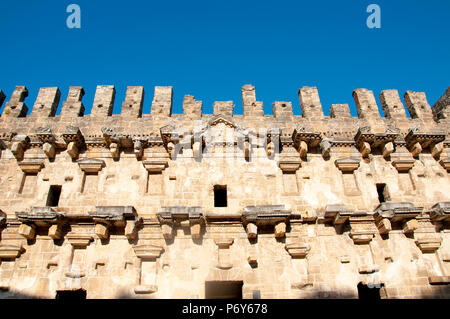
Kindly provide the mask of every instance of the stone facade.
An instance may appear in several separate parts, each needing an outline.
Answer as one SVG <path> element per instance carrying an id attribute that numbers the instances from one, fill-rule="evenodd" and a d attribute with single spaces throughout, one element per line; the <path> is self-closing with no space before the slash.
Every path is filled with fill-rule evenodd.
<path id="1" fill-rule="evenodd" d="M 373 289 L 383 298 L 450 298 L 450 149 L 449 88 L 431 108 L 424 93 L 407 91 L 403 99 L 412 118 L 406 116 L 405 107 L 396 90 L 384 90 L 379 97 L 385 117 L 380 116 L 373 91 L 359 88 L 353 92 L 358 118 L 351 116 L 347 104 L 332 104 L 329 116 L 324 116 L 317 88 L 305 86 L 298 91 L 302 116 L 293 115 L 291 102 L 273 102 L 273 115 L 263 115 L 263 102 L 258 102 L 253 85 L 242 86 L 243 115 L 233 114 L 234 101 L 214 102 L 214 114 L 202 114 L 202 103 L 189 94 L 183 100 L 183 114 L 172 114 L 172 87 L 155 87 L 151 114 L 142 114 L 144 87 L 128 87 L 121 114 L 112 114 L 115 96 L 115 86 L 103 85 L 97 87 L 91 114 L 84 115 L 83 87 L 71 87 L 60 115 L 55 115 L 60 99 L 59 88 L 41 88 L 30 116 L 25 101 L 29 90 L 19 85 L 9 99 L 0 118 L 0 298 L 53 298 L 61 291 L 85 290 L 87 298 L 211 298 L 205 287 L 209 283 L 239 283 L 243 298 L 358 298 L 358 286 Z M 8 98 L 0 90 L 0 105 Z"/>

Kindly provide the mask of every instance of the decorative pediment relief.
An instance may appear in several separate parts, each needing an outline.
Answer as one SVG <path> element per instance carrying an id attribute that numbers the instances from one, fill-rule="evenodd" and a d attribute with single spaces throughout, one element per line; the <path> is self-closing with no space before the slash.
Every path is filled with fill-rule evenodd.
<path id="1" fill-rule="evenodd" d="M 137 231 L 137 227 L 142 223 L 142 219 L 138 217 L 135 208 L 132 206 L 96 206 L 96 210 L 88 213 L 96 224 L 95 228 L 95 232 L 98 237 L 102 239 L 107 239 L 109 236 L 109 231 L 112 226 L 119 227 L 125 227 L 125 234 L 127 238 L 131 239 L 135 238 Z"/>

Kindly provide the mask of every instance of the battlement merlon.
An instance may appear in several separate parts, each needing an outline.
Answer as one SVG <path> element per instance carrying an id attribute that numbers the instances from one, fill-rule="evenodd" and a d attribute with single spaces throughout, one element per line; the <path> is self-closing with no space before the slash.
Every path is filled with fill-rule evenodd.
<path id="1" fill-rule="evenodd" d="M 323 118 L 323 112 L 321 104 L 317 87 L 308 87 L 304 86 L 298 90 L 299 101 L 302 112 L 303 117 L 308 118 L 312 118 L 319 119 Z"/>
<path id="2" fill-rule="evenodd" d="M 397 90 L 383 90 L 379 96 L 381 104 L 385 117 L 389 119 L 400 120 L 407 119 L 406 115 L 405 108 L 401 100 Z"/>
<path id="3" fill-rule="evenodd" d="M 407 90 L 404 96 L 404 100 L 412 119 L 419 119 L 423 121 L 433 121 L 433 114 L 430 106 L 427 100 L 425 92 L 416 92 Z"/>
<path id="4" fill-rule="evenodd" d="M 330 117 L 333 118 L 352 118 L 348 104 L 332 104 L 330 108 Z"/>
<path id="5" fill-rule="evenodd" d="M 376 119 L 380 118 L 380 113 L 379 113 L 377 104 L 374 96 L 373 91 L 363 88 L 355 89 L 352 94 L 356 105 L 358 117 L 366 119 Z"/>
<path id="6" fill-rule="evenodd" d="M 142 113 L 144 98 L 144 86 L 128 86 L 127 89 L 125 99 L 123 103 L 122 102 L 122 107 L 121 111 L 123 115 L 132 118 L 141 117 Z"/>
<path id="7" fill-rule="evenodd" d="M 202 116 L 202 101 L 199 101 L 195 100 L 194 96 L 190 95 L 185 95 L 183 101 L 183 112 L 184 116 L 192 120 L 196 119 L 200 119 Z"/>
<path id="8" fill-rule="evenodd" d="M 91 116 L 99 117 L 103 117 L 112 115 L 116 91 L 114 85 L 98 85 L 96 89 L 93 106 L 91 112 Z"/>
<path id="9" fill-rule="evenodd" d="M 68 93 L 67 100 L 63 102 L 63 106 L 61 112 L 61 117 L 80 116 L 84 116 L 85 108 L 82 102 L 82 99 L 85 93 L 83 87 L 79 86 L 71 86 Z"/>
<path id="10" fill-rule="evenodd" d="M 381 117 L 373 92 L 367 89 L 356 89 L 353 94 L 356 104 L 359 119 L 366 123 L 361 123 L 351 116 L 348 104 L 332 104 L 330 108 L 330 117 L 324 117 L 317 87 L 303 87 L 298 91 L 300 104 L 303 114 L 303 118 L 315 121 L 326 121 L 330 119 L 348 119 L 353 121 L 352 127 L 356 125 L 362 125 L 377 126 L 380 131 L 391 121 L 393 126 L 399 125 L 405 133 L 417 121 L 430 128 L 449 118 L 450 106 L 450 87 L 445 92 L 432 108 L 428 104 L 425 93 L 419 92 L 407 91 L 404 96 L 404 106 L 396 90 L 383 90 L 379 96 L 386 118 Z M 80 86 L 70 86 L 67 98 L 63 103 L 60 118 L 68 118 L 81 117 L 75 121 L 80 126 L 85 116 L 89 119 L 107 119 L 112 113 L 116 91 L 113 85 L 98 85 L 96 90 L 91 114 L 85 115 L 85 108 L 82 102 L 85 90 Z M 14 119 L 26 117 L 28 109 L 24 101 L 28 94 L 26 86 L 17 86 L 8 101 L 4 106 L 2 117 L 3 126 L 9 126 L 9 122 L 17 123 L 17 127 L 23 124 L 23 119 Z M 40 119 L 55 117 L 61 93 L 57 87 L 46 87 L 40 89 L 30 117 L 36 117 Z M 122 117 L 114 118 L 128 120 L 142 118 L 144 91 L 143 86 L 129 86 L 122 104 Z M 151 118 L 163 120 L 172 117 L 173 90 L 171 86 L 156 86 L 152 103 Z M 248 84 L 242 87 L 242 95 L 245 113 L 243 117 L 249 120 L 265 117 L 262 107 L 262 102 L 256 101 L 255 88 Z M 185 95 L 183 102 L 183 116 L 176 116 L 177 119 L 199 120 L 203 118 L 202 109 L 202 102 L 197 100 L 191 95 Z M 275 101 L 273 105 L 273 119 L 299 120 L 300 116 L 293 116 L 292 103 L 287 101 Z M 234 101 L 216 101 L 213 106 L 215 115 L 234 116 Z M 52 121 L 46 124 L 39 120 L 39 126 L 51 125 Z M 411 115 L 411 119 L 406 116 L 405 105 Z M 6 99 L 4 92 L 0 96 L 3 103 Z"/>
<path id="11" fill-rule="evenodd" d="M 445 92 L 432 107 L 432 112 L 436 121 L 443 119 L 450 119 L 450 85 Z"/>
<path id="12" fill-rule="evenodd" d="M 156 86 L 154 92 L 154 97 L 152 103 L 151 110 L 151 114 L 157 116 L 164 116 L 168 117 L 172 115 L 173 91 L 172 86 Z"/>
<path id="13" fill-rule="evenodd" d="M 30 117 L 38 117 L 42 118 L 55 116 L 56 112 L 59 102 L 61 94 L 60 90 L 56 87 L 45 87 L 40 89 L 31 113 Z"/>
<path id="14" fill-rule="evenodd" d="M 3 112 L 3 116 L 8 117 L 23 117 L 27 115 L 28 109 L 27 105 L 23 102 L 28 95 L 28 89 L 24 86 L 16 86 L 16 87 L 10 99 L 6 104 Z"/>
<path id="15" fill-rule="evenodd" d="M 256 101 L 256 93 L 255 88 L 254 86 L 250 84 L 245 84 L 247 85 L 242 86 L 241 92 L 242 96 L 243 106 L 243 110 L 244 116 L 264 116 L 263 106 L 263 102 Z"/>

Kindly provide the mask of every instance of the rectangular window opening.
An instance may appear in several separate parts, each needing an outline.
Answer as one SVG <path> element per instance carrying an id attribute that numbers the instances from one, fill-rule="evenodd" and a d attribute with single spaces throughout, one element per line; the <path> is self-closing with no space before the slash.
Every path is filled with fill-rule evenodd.
<path id="1" fill-rule="evenodd" d="M 376 184 L 377 191 L 378 195 L 379 202 L 382 203 L 386 201 L 386 184 L 382 183 L 384 184 Z"/>
<path id="2" fill-rule="evenodd" d="M 215 185 L 214 188 L 214 207 L 227 207 L 227 186 L 225 185 Z"/>
<path id="3" fill-rule="evenodd" d="M 61 190 L 62 186 L 60 185 L 51 185 L 49 191 L 46 205 L 52 207 L 56 207 L 59 205 L 59 201 L 61 193 Z"/>

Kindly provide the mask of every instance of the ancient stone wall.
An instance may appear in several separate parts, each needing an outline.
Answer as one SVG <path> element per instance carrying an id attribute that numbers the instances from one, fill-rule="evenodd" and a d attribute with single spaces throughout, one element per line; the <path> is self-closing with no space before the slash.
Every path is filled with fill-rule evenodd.
<path id="1" fill-rule="evenodd" d="M 293 102 L 273 102 L 273 115 L 265 115 L 252 85 L 242 86 L 243 115 L 233 114 L 234 101 L 214 102 L 214 114 L 202 114 L 202 103 L 189 94 L 183 100 L 183 114 L 172 114 L 173 87 L 155 87 L 150 114 L 143 114 L 144 88 L 138 86 L 128 87 L 121 114 L 112 114 L 115 96 L 114 85 L 97 86 L 92 112 L 86 116 L 82 87 L 71 87 L 60 114 L 56 115 L 61 93 L 58 88 L 41 88 L 29 116 L 26 103 L 27 88 L 19 85 L 8 99 L 0 90 L 0 105 L 7 100 L 0 121 L 0 297 L 31 297 L 54 298 L 59 291 L 85 290 L 88 298 L 203 298 L 212 296 L 204 287 L 208 283 L 240 283 L 243 298 L 358 298 L 358 285 L 373 289 L 383 298 L 450 298 L 450 88 L 431 108 L 423 92 L 406 91 L 403 104 L 396 90 L 385 90 L 378 96 L 385 117 L 380 115 L 373 91 L 357 88 L 353 93 L 359 117 L 352 117 L 347 104 L 332 104 L 329 116 L 324 116 L 317 88 L 304 86 L 298 92 L 302 116 L 293 115 Z"/>

